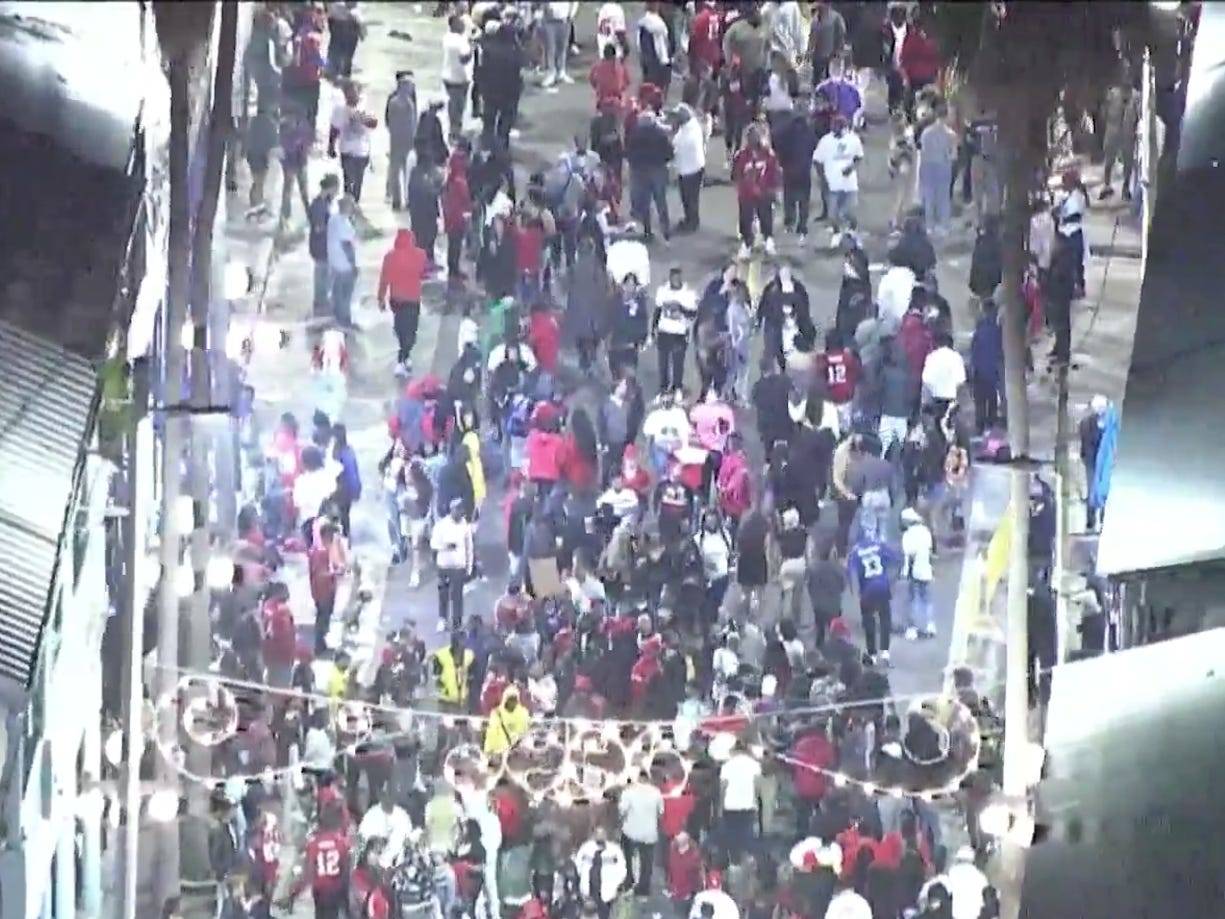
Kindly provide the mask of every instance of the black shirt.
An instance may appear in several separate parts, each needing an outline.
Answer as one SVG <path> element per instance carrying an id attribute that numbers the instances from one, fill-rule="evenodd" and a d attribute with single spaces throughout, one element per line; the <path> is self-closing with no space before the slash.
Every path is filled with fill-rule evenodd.
<path id="1" fill-rule="evenodd" d="M 314 261 L 327 261 L 327 226 L 330 215 L 330 200 L 320 194 L 312 200 L 308 209 L 309 237 L 308 245 L 310 255 Z"/>

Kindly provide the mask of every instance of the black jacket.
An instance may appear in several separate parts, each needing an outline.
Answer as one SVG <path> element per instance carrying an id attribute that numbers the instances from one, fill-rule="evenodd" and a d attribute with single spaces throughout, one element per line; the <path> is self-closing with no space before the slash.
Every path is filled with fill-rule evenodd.
<path id="1" fill-rule="evenodd" d="M 791 119 L 779 132 L 776 152 L 785 178 L 796 179 L 811 175 L 813 154 L 820 138 L 812 121 L 809 117 L 798 116 Z"/>
<path id="2" fill-rule="evenodd" d="M 479 91 L 483 100 L 494 105 L 513 103 L 520 96 L 523 86 L 522 73 L 525 57 L 523 51 L 513 37 L 502 31 L 481 42 L 477 66 L 473 75 L 479 86 Z"/>
<path id="3" fill-rule="evenodd" d="M 652 122 L 639 119 L 628 133 L 626 141 L 626 157 L 631 166 L 637 168 L 663 168 L 673 159 L 673 149 L 670 139 L 660 126 Z"/>
<path id="4" fill-rule="evenodd" d="M 777 278 L 768 283 L 762 293 L 758 308 L 758 324 L 763 326 L 768 346 L 776 350 L 781 349 L 781 334 L 784 321 L 784 305 L 791 304 L 799 332 L 797 346 L 802 350 L 810 350 L 815 343 L 815 328 L 811 319 L 809 297 L 806 287 L 798 280 L 793 280 L 793 291 L 785 294 Z"/>
<path id="5" fill-rule="evenodd" d="M 630 304 L 623 295 L 616 298 L 612 309 L 611 339 L 614 346 L 640 346 L 649 335 L 650 312 L 647 305 L 645 292 L 640 291 L 634 298 L 637 311 L 631 315 Z"/>
<path id="6" fill-rule="evenodd" d="M 969 279 L 969 289 L 977 296 L 984 299 L 992 295 L 1002 281 L 1002 255 L 999 237 L 996 233 L 982 232 L 976 239 L 972 255 Z"/>
<path id="7" fill-rule="evenodd" d="M 908 227 L 904 229 L 898 241 L 889 252 L 889 260 L 895 264 L 909 267 L 920 280 L 936 266 L 936 256 L 931 242 L 921 227 L 913 228 Z"/>
<path id="8" fill-rule="evenodd" d="M 790 384 L 787 378 L 781 374 L 770 374 L 760 378 L 753 386 L 751 399 L 757 414 L 757 426 L 767 450 L 772 445 L 773 441 L 787 438 L 792 428 L 788 406 Z"/>

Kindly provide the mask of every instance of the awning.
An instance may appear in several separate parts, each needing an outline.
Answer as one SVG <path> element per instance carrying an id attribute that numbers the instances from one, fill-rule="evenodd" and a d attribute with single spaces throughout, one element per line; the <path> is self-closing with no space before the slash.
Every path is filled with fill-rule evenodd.
<path id="1" fill-rule="evenodd" d="M 1027 854 L 1021 910 L 1021 919 L 1138 919 L 1221 916 L 1225 893 L 1218 855 L 1225 850 L 1225 799 L 1211 786 L 1225 752 L 1225 630 L 1219 629 L 1058 667 L 1054 673 L 1044 742 L 1048 752 L 1043 780 L 1038 787 L 1036 823 L 1044 829 Z"/>
<path id="2" fill-rule="evenodd" d="M 1204 4 L 1196 41 L 1176 172 L 1160 187 L 1152 223 L 1132 361 L 1125 392 L 1119 440 L 1098 554 L 1098 573 L 1116 575 L 1225 558 L 1225 412 L 1222 401 L 1225 390 L 1225 260 L 1222 256 L 1221 202 L 1225 200 L 1225 4 Z"/>
<path id="3" fill-rule="evenodd" d="M 98 399 L 98 381 L 92 365 L 82 357 L 0 320 L 0 558 L 5 566 L 0 578 L 0 675 L 29 687 L 51 606 L 52 594 L 65 540 L 71 538 L 71 514 L 79 494 L 86 449 L 91 438 Z"/>

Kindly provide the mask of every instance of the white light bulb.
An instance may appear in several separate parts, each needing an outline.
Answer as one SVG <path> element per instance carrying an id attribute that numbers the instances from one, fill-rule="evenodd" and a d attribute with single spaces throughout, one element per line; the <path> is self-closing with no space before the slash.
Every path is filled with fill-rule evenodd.
<path id="1" fill-rule="evenodd" d="M 173 821 L 178 816 L 179 808 L 179 797 L 175 792 L 169 789 L 161 789 L 152 793 L 147 800 L 147 815 L 150 820 L 159 823 L 167 823 Z"/>
<path id="2" fill-rule="evenodd" d="M 870 796 L 876 793 L 877 789 L 876 784 L 869 782 L 864 782 L 862 785 L 862 789 L 865 794 Z"/>
<path id="3" fill-rule="evenodd" d="M 845 786 L 847 782 L 846 776 L 840 773 L 835 773 L 833 776 L 833 781 L 835 786 L 840 788 Z"/>

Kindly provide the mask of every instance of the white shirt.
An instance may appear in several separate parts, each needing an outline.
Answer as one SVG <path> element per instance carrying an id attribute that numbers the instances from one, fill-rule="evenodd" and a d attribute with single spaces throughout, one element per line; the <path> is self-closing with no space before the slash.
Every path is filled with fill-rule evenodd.
<path id="1" fill-rule="evenodd" d="M 766 98 L 762 101 L 764 109 L 769 112 L 784 112 L 791 111 L 794 107 L 794 102 L 788 90 L 787 79 L 775 72 L 771 72 L 768 77 Z"/>
<path id="2" fill-rule="evenodd" d="M 842 890 L 832 898 L 825 913 L 824 919 L 872 919 L 873 914 L 869 903 L 859 894 L 853 890 Z"/>
<path id="3" fill-rule="evenodd" d="M 602 35 L 615 35 L 620 32 L 626 32 L 626 19 L 623 7 L 620 3 L 612 2 L 606 2 L 601 6 L 597 15 L 597 32 Z"/>
<path id="4" fill-rule="evenodd" d="M 449 514 L 435 522 L 431 535 L 431 548 L 436 552 L 436 564 L 438 568 L 462 569 L 471 570 L 474 558 L 472 529 L 470 524 L 462 518 L 456 522 Z"/>
<path id="5" fill-rule="evenodd" d="M 1058 230 L 1060 234 L 1069 237 L 1083 230 L 1083 218 L 1087 205 L 1086 197 L 1077 187 L 1069 193 L 1059 205 L 1059 223 Z"/>
<path id="6" fill-rule="evenodd" d="M 685 176 L 691 175 L 704 168 L 706 156 L 706 139 L 701 120 L 694 114 L 679 127 L 672 140 L 674 155 L 674 163 L 678 175 Z"/>
<path id="7" fill-rule="evenodd" d="M 302 473 L 295 479 L 293 487 L 293 500 L 301 521 L 306 521 L 318 516 L 322 503 L 337 491 L 337 478 L 341 467 L 333 460 L 328 459 L 321 469 Z"/>
<path id="8" fill-rule="evenodd" d="M 327 227 L 327 248 L 329 268 L 334 271 L 344 273 L 353 272 L 355 268 L 344 248 L 343 244 L 347 243 L 355 246 L 356 240 L 356 233 L 352 221 L 338 210 L 329 217 Z"/>
<path id="9" fill-rule="evenodd" d="M 389 867 L 400 857 L 413 829 L 410 819 L 403 808 L 395 805 L 389 814 L 380 804 L 368 809 L 359 826 L 359 834 L 365 842 L 378 837 L 387 840 L 379 862 L 385 867 Z"/>
<path id="10" fill-rule="evenodd" d="M 858 177 L 857 168 L 852 168 L 848 176 L 843 174 L 846 167 L 854 165 L 856 159 L 863 159 L 864 151 L 861 140 L 855 132 L 846 129 L 840 138 L 831 132 L 822 137 L 814 151 L 813 162 L 822 166 L 829 191 L 842 192 L 858 192 Z"/>
<path id="11" fill-rule="evenodd" d="M 924 523 L 913 523 L 908 526 L 902 535 L 901 544 L 907 572 L 910 578 L 916 581 L 929 582 L 933 579 L 932 559 L 933 539 L 930 529 Z"/>
<path id="12" fill-rule="evenodd" d="M 371 131 L 364 121 L 365 115 L 360 109 L 341 103 L 334 108 L 331 120 L 331 127 L 338 131 L 337 148 L 341 154 L 359 157 L 369 157 L 371 150 Z"/>
<path id="13" fill-rule="evenodd" d="M 707 579 L 711 581 L 729 575 L 731 551 L 727 536 L 721 532 L 712 533 L 703 529 L 696 538 L 702 559 L 704 573 Z"/>
<path id="14" fill-rule="evenodd" d="M 683 285 L 678 289 L 674 289 L 666 283 L 658 288 L 656 296 L 656 303 L 660 310 L 657 333 L 688 336 L 698 311 L 698 303 L 696 293 L 687 285 Z"/>
<path id="15" fill-rule="evenodd" d="M 1054 219 L 1048 209 L 1040 209 L 1031 218 L 1029 236 L 1029 251 L 1034 257 L 1039 267 L 1044 270 L 1050 269 L 1055 231 Z"/>
<path id="16" fill-rule="evenodd" d="M 637 493 L 627 486 L 623 486 L 620 490 L 615 490 L 611 487 L 598 498 L 597 505 L 608 504 L 618 518 L 623 518 L 637 511 L 640 505 Z"/>
<path id="17" fill-rule="evenodd" d="M 678 406 L 669 406 L 655 409 L 646 416 L 642 432 L 648 440 L 657 442 L 660 447 L 669 450 L 676 450 L 687 443 L 691 432 L 690 422 L 684 410 Z"/>
<path id="18" fill-rule="evenodd" d="M 478 323 L 470 317 L 463 317 L 460 321 L 457 333 L 457 347 L 461 356 L 468 345 L 478 345 L 480 336 Z"/>
<path id="19" fill-rule="evenodd" d="M 616 897 L 627 874 L 627 867 L 624 854 L 619 844 L 611 841 L 600 843 L 593 839 L 584 843 L 574 855 L 573 861 L 578 873 L 580 892 L 584 897 L 590 897 L 604 903 L 611 903 Z M 591 889 L 592 869 L 596 853 L 601 846 L 601 890 L 595 893 Z"/>
<path id="20" fill-rule="evenodd" d="M 980 869 L 971 862 L 956 862 L 947 871 L 947 887 L 952 899 L 952 911 L 954 919 L 977 919 L 982 910 L 984 889 L 988 884 L 988 880 Z"/>
<path id="21" fill-rule="evenodd" d="M 725 681 L 739 674 L 740 661 L 736 652 L 730 648 L 724 646 L 716 648 L 712 656 L 712 669 L 716 680 Z"/>
<path id="22" fill-rule="evenodd" d="M 319 769 L 335 769 L 336 748 L 325 729 L 317 727 L 310 727 L 306 734 L 302 759 L 302 765 Z"/>
<path id="23" fill-rule="evenodd" d="M 657 843 L 659 836 L 659 820 L 664 810 L 664 800 L 661 792 L 655 785 L 640 781 L 630 785 L 622 792 L 618 805 L 622 833 L 633 842 L 651 844 Z"/>
<path id="24" fill-rule="evenodd" d="M 606 601 L 605 587 L 598 578 L 589 575 L 581 581 L 574 577 L 567 579 L 566 585 L 576 609 L 581 613 L 591 612 L 595 601 Z"/>
<path id="25" fill-rule="evenodd" d="M 756 780 L 763 774 L 761 764 L 747 753 L 737 752 L 720 768 L 720 781 L 725 787 L 723 793 L 723 807 L 725 811 L 748 811 L 755 810 L 757 806 Z"/>
<path id="26" fill-rule="evenodd" d="M 467 36 L 461 33 L 447 32 L 444 36 L 442 42 L 442 53 L 441 76 L 443 83 L 458 84 L 467 83 L 469 79 L 469 64 L 472 52 L 472 46 Z"/>
<path id="27" fill-rule="evenodd" d="M 661 64 L 669 64 L 671 60 L 669 53 L 667 34 L 667 27 L 664 21 L 657 13 L 647 12 L 640 19 L 639 26 L 649 34 L 654 44 L 655 55 Z"/>
<path id="28" fill-rule="evenodd" d="M 739 909 L 733 898 L 722 889 L 712 888 L 700 892 L 694 897 L 689 914 L 690 919 L 700 919 L 703 905 L 710 903 L 713 908 L 713 919 L 739 919 Z"/>
<path id="29" fill-rule="evenodd" d="M 891 266 L 881 278 L 877 292 L 878 314 L 881 320 L 890 320 L 896 328 L 901 322 L 910 305 L 916 281 L 915 273 L 907 266 Z"/>
<path id="30" fill-rule="evenodd" d="M 959 353 L 948 347 L 940 347 L 927 354 L 922 373 L 922 383 L 934 399 L 954 401 L 960 388 L 966 381 L 967 376 L 964 361 Z"/>
<path id="31" fill-rule="evenodd" d="M 901 65 L 901 52 L 908 29 L 907 23 L 897 27 L 891 22 L 889 24 L 894 36 L 894 41 L 892 57 L 893 68 L 900 71 Z"/>
<path id="32" fill-rule="evenodd" d="M 488 372 L 492 374 L 500 364 L 506 360 L 506 346 L 504 342 L 491 348 L 487 365 Z M 519 357 L 528 373 L 534 371 L 537 365 L 536 359 L 530 347 L 524 341 L 517 343 Z"/>

